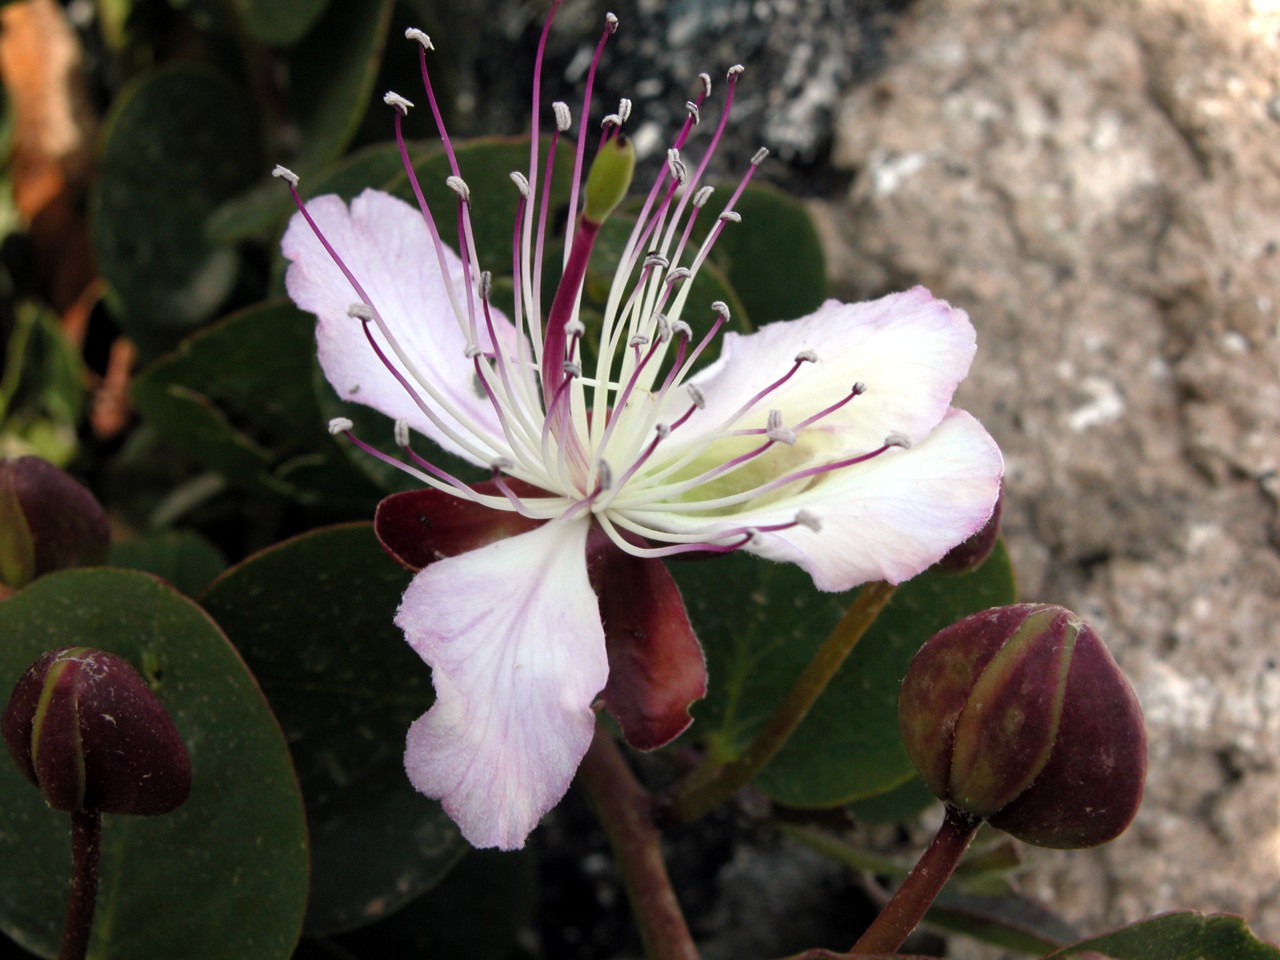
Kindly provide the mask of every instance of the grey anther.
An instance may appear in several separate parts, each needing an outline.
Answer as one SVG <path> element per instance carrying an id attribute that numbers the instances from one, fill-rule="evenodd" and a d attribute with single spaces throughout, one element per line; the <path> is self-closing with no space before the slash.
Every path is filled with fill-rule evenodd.
<path id="1" fill-rule="evenodd" d="M 781 411 L 777 410 L 771 410 L 768 415 L 766 435 L 770 440 L 792 446 L 796 443 L 796 434 L 783 423 Z"/>
<path id="2" fill-rule="evenodd" d="M 681 158 L 678 149 L 672 148 L 667 151 L 668 167 L 673 178 L 679 184 L 684 184 L 687 180 L 688 176 L 687 167 Z"/>
<path id="3" fill-rule="evenodd" d="M 715 188 L 709 185 L 705 185 L 696 191 L 692 200 L 692 204 L 696 209 L 700 209 L 705 206 L 714 192 Z"/>
<path id="4" fill-rule="evenodd" d="M 722 317 L 727 323 L 731 318 L 731 314 L 729 306 L 723 301 L 714 301 L 711 305 L 711 309 Z"/>
<path id="5" fill-rule="evenodd" d="M 601 460 L 597 467 L 597 488 L 602 491 L 610 489 L 613 484 L 613 479 L 612 470 L 607 461 Z"/>
<path id="6" fill-rule="evenodd" d="M 405 38 L 417 42 L 426 50 L 434 50 L 434 46 L 428 35 L 420 29 L 411 27 L 405 30 L 404 34 Z"/>
<path id="7" fill-rule="evenodd" d="M 898 447 L 904 449 L 909 449 L 912 445 L 912 440 L 903 434 L 895 432 L 890 434 L 885 438 L 884 445 L 887 447 Z"/>
<path id="8" fill-rule="evenodd" d="M 556 126 L 559 132 L 563 132 L 568 131 L 572 124 L 572 116 L 570 110 L 566 102 L 561 101 L 554 101 L 552 105 Z"/>
<path id="9" fill-rule="evenodd" d="M 751 160 L 752 166 L 760 166 L 769 155 L 769 150 L 765 147 L 761 147 L 756 151 Z"/>
<path id="10" fill-rule="evenodd" d="M 464 180 L 458 176 L 454 175 L 446 178 L 446 185 L 457 194 L 464 203 L 469 203 L 470 197 L 470 189 Z"/>
<path id="11" fill-rule="evenodd" d="M 408 421 L 404 419 L 397 419 L 394 424 L 394 437 L 397 447 L 404 449 L 410 447 L 410 429 Z"/>
<path id="12" fill-rule="evenodd" d="M 353 303 L 347 307 L 347 315 L 353 319 L 358 319 L 365 322 L 371 321 L 375 318 L 371 307 L 364 303 Z"/>
<path id="13" fill-rule="evenodd" d="M 720 221 L 727 222 L 740 223 L 742 220 L 741 214 L 735 211 L 727 210 L 719 214 L 718 218 Z"/>
<path id="14" fill-rule="evenodd" d="M 671 427 L 667 424 L 659 423 L 655 425 L 655 434 L 659 440 L 664 439 L 671 433 Z"/>
<path id="15" fill-rule="evenodd" d="M 414 104 L 404 97 L 393 91 L 389 91 L 384 94 L 383 101 L 386 105 L 391 106 L 399 111 L 402 116 L 407 115 L 409 109 L 413 108 Z"/>
<path id="16" fill-rule="evenodd" d="M 656 323 L 658 335 L 658 339 L 665 344 L 671 339 L 672 333 L 672 327 L 670 322 L 664 314 L 658 313 L 656 317 Z"/>
<path id="17" fill-rule="evenodd" d="M 628 98 L 620 98 L 619 105 L 617 113 L 622 123 L 625 123 L 630 117 L 632 110 L 632 101 Z"/>
<path id="18" fill-rule="evenodd" d="M 496 473 L 509 472 L 514 466 L 513 461 L 508 458 L 501 456 L 497 456 L 490 463 L 491 469 Z"/>
<path id="19" fill-rule="evenodd" d="M 510 171 L 509 176 L 523 197 L 527 198 L 530 194 L 530 186 L 527 177 L 522 173 L 518 171 Z"/>
<path id="20" fill-rule="evenodd" d="M 856 396 L 860 396 L 866 392 L 867 388 L 866 383 L 859 381 L 852 384 L 851 393 Z"/>
<path id="21" fill-rule="evenodd" d="M 709 97 L 712 90 L 712 79 L 708 73 L 701 73 L 697 76 L 702 85 L 704 98 Z"/>
<path id="22" fill-rule="evenodd" d="M 565 361 L 562 366 L 563 372 L 572 379 L 579 379 L 582 375 L 582 369 L 577 363 L 570 361 Z"/>
<path id="23" fill-rule="evenodd" d="M 685 107 L 693 121 L 694 126 L 700 124 L 700 108 L 692 101 L 686 101 Z"/>
<path id="24" fill-rule="evenodd" d="M 821 531 L 821 519 L 809 511 L 803 509 L 798 511 L 794 518 L 797 525 L 804 526 L 816 533 Z"/>
<path id="25" fill-rule="evenodd" d="M 328 429 L 332 436 L 347 432 L 353 429 L 354 424 L 350 419 L 338 417 L 330 420 L 328 424 Z"/>
<path id="26" fill-rule="evenodd" d="M 741 64 L 735 64 L 728 69 L 727 74 L 727 79 L 731 82 L 738 76 L 743 73 L 745 67 Z"/>
<path id="27" fill-rule="evenodd" d="M 683 267 L 679 267 L 670 271 L 665 280 L 666 284 L 670 285 L 687 280 L 692 276 L 692 272 L 689 268 Z"/>
<path id="28" fill-rule="evenodd" d="M 670 262 L 666 257 L 659 253 L 655 252 L 651 252 L 646 255 L 643 265 L 646 267 L 658 267 L 664 270 L 668 267 Z"/>
<path id="29" fill-rule="evenodd" d="M 692 330 L 689 324 L 681 320 L 671 321 L 671 330 L 673 335 L 682 337 L 687 340 L 691 340 L 692 336 Z"/>
<path id="30" fill-rule="evenodd" d="M 641 334 L 636 334 L 629 339 L 629 346 L 636 348 L 647 345 L 650 341 L 648 337 Z"/>
<path id="31" fill-rule="evenodd" d="M 482 301 L 489 301 L 492 290 L 492 271 L 485 270 L 480 272 L 478 283 L 478 291 Z"/>
<path id="32" fill-rule="evenodd" d="M 620 127 L 622 124 L 622 119 L 618 114 L 614 113 L 603 116 L 601 123 L 601 128 L 605 129 L 611 126 L 616 126 Z"/>
<path id="33" fill-rule="evenodd" d="M 704 409 L 706 404 L 705 397 L 700 388 L 696 384 L 690 383 L 686 385 L 686 390 L 690 397 L 690 399 L 696 409 Z"/>
<path id="34" fill-rule="evenodd" d="M 574 338 L 582 337 L 586 331 L 585 325 L 580 320 L 573 320 L 565 324 L 565 332 L 567 337 Z"/>
<path id="35" fill-rule="evenodd" d="M 283 179 L 292 185 L 297 186 L 299 182 L 299 176 L 295 173 L 282 165 L 276 164 L 271 171 L 272 176 L 278 178 Z"/>
<path id="36" fill-rule="evenodd" d="M 618 18 L 612 13 L 606 13 L 606 29 L 611 34 L 615 33 L 619 24 Z"/>
<path id="37" fill-rule="evenodd" d="M 477 344 L 471 343 L 465 346 L 464 351 L 464 355 L 468 360 L 472 360 L 481 355 L 482 355 L 483 351 Z"/>
<path id="38" fill-rule="evenodd" d="M 806 349 L 796 353 L 794 360 L 797 364 L 802 363 L 817 363 L 817 356 L 814 350 Z"/>

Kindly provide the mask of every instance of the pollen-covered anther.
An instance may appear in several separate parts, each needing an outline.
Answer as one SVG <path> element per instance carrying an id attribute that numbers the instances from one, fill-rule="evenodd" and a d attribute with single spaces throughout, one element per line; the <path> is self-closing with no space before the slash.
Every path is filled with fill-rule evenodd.
<path id="1" fill-rule="evenodd" d="M 610 489 L 613 484 L 613 476 L 611 467 L 607 461 L 601 460 L 597 466 L 596 479 L 596 487 L 597 491 L 604 491 Z"/>
<path id="2" fill-rule="evenodd" d="M 731 81 L 736 77 L 742 74 L 745 68 L 742 64 L 735 64 L 728 69 L 727 74 L 727 78 Z"/>
<path id="3" fill-rule="evenodd" d="M 349 318 L 361 320 L 363 322 L 370 322 L 375 318 L 371 307 L 367 304 L 361 302 L 349 305 L 347 309 L 347 314 Z"/>
<path id="4" fill-rule="evenodd" d="M 765 147 L 761 147 L 756 151 L 751 160 L 751 165 L 759 167 L 769 155 L 769 150 Z"/>
<path id="5" fill-rule="evenodd" d="M 692 330 L 689 324 L 681 320 L 677 320 L 670 323 L 671 334 L 675 336 L 680 336 L 687 340 L 692 340 Z"/>
<path id="6" fill-rule="evenodd" d="M 629 346 L 636 348 L 647 345 L 650 341 L 649 337 L 640 334 L 636 334 L 629 339 Z"/>
<path id="7" fill-rule="evenodd" d="M 586 331 L 585 325 L 580 320 L 573 320 L 565 325 L 565 332 L 567 337 L 574 338 L 582 337 Z"/>
<path id="8" fill-rule="evenodd" d="M 909 449 L 912 445 L 912 440 L 903 434 L 894 432 L 885 437 L 884 446 L 889 447 L 896 447 L 904 449 Z"/>
<path id="9" fill-rule="evenodd" d="M 505 457 L 500 456 L 490 460 L 490 466 L 495 474 L 509 472 L 514 466 L 513 461 Z"/>
<path id="10" fill-rule="evenodd" d="M 405 116 L 414 105 L 411 101 L 393 91 L 389 91 L 384 94 L 383 101 L 386 105 L 390 106 L 398 110 L 402 116 Z"/>
<path id="11" fill-rule="evenodd" d="M 668 318 L 663 314 L 659 313 L 656 317 L 656 323 L 659 340 L 663 343 L 667 343 L 671 339 L 672 333 L 672 326 Z"/>
<path id="12" fill-rule="evenodd" d="M 470 189 L 466 182 L 461 177 L 454 175 L 447 177 L 445 182 L 448 187 L 455 192 L 464 203 L 469 203 L 470 199 Z"/>
<path id="13" fill-rule="evenodd" d="M 730 307 L 723 301 L 714 301 L 711 305 L 711 309 L 718 314 L 727 322 L 731 319 Z"/>
<path id="14" fill-rule="evenodd" d="M 679 149 L 671 148 L 667 152 L 668 167 L 672 177 L 680 186 L 687 182 L 688 176 L 687 166 L 680 157 Z"/>
<path id="15" fill-rule="evenodd" d="M 671 427 L 667 424 L 657 423 L 654 428 L 656 436 L 659 440 L 664 439 L 671 433 Z"/>
<path id="16" fill-rule="evenodd" d="M 407 449 L 410 445 L 410 427 L 408 421 L 404 419 L 397 419 L 394 423 L 394 438 L 396 446 L 402 449 Z"/>
<path id="17" fill-rule="evenodd" d="M 617 114 L 621 123 L 625 124 L 630 117 L 633 105 L 629 98 L 620 98 Z"/>
<path id="18" fill-rule="evenodd" d="M 425 32 L 418 28 L 411 27 L 406 29 L 404 33 L 405 38 L 419 43 L 425 50 L 430 51 L 434 50 L 434 46 L 430 38 Z"/>
<path id="19" fill-rule="evenodd" d="M 657 267 L 664 270 L 669 266 L 670 262 L 666 257 L 659 253 L 655 252 L 651 252 L 646 255 L 643 265 L 646 267 Z"/>
<path id="20" fill-rule="evenodd" d="M 338 417 L 330 420 L 328 424 L 328 429 L 331 435 L 336 435 L 347 432 L 352 430 L 354 426 L 353 421 L 347 418 Z"/>
<path id="21" fill-rule="evenodd" d="M 686 390 L 695 409 L 704 409 L 706 404 L 705 396 L 700 388 L 694 384 L 690 383 L 686 385 Z"/>
<path id="22" fill-rule="evenodd" d="M 528 198 L 530 195 L 530 186 L 527 177 L 519 171 L 510 171 L 509 176 L 523 197 Z"/>
<path id="23" fill-rule="evenodd" d="M 664 283 L 670 285 L 690 279 L 692 275 L 692 271 L 688 268 L 683 267 L 679 267 L 670 271 Z"/>
<path id="24" fill-rule="evenodd" d="M 464 349 L 464 356 L 469 360 L 473 360 L 483 354 L 483 351 L 481 347 L 474 343 L 468 343 Z"/>
<path id="25" fill-rule="evenodd" d="M 569 378 L 577 379 L 582 376 L 582 370 L 579 364 L 571 361 L 565 361 L 562 366 L 563 371 Z"/>
<path id="26" fill-rule="evenodd" d="M 294 186 L 297 186 L 300 178 L 297 174 L 282 165 L 276 164 L 271 171 L 272 176 L 286 181 Z"/>
<path id="27" fill-rule="evenodd" d="M 605 17 L 606 25 L 606 30 L 611 34 L 615 33 L 618 28 L 619 22 L 618 17 L 611 12 L 607 12 Z"/>
<path id="28" fill-rule="evenodd" d="M 715 188 L 709 185 L 705 185 L 695 192 L 692 202 L 695 209 L 700 209 L 705 206 L 714 192 Z"/>
<path id="29" fill-rule="evenodd" d="M 492 271 L 485 270 L 480 273 L 478 281 L 478 292 L 482 301 L 489 301 L 492 290 Z"/>
<path id="30" fill-rule="evenodd" d="M 563 133 L 569 130 L 572 124 L 572 117 L 569 106 L 564 101 L 554 101 L 552 105 L 556 126 L 558 131 Z"/>
<path id="31" fill-rule="evenodd" d="M 802 509 L 796 513 L 794 520 L 797 525 L 805 527 L 816 533 L 821 532 L 821 520 L 814 514 L 808 510 Z"/>
<path id="32" fill-rule="evenodd" d="M 692 101 L 686 101 L 685 107 L 689 114 L 695 126 L 700 123 L 700 110 L 697 104 Z"/>
<path id="33" fill-rule="evenodd" d="M 712 80 L 709 74 L 704 72 L 699 74 L 698 78 L 702 86 L 704 98 L 710 97 L 712 90 Z"/>
<path id="34" fill-rule="evenodd" d="M 817 363 L 817 356 L 814 350 L 806 349 L 796 353 L 794 360 L 797 364 L 802 363 Z"/>
<path id="35" fill-rule="evenodd" d="M 766 434 L 769 440 L 790 446 L 794 446 L 796 442 L 796 433 L 785 426 L 782 419 L 781 410 L 771 410 L 768 415 Z"/>
<path id="36" fill-rule="evenodd" d="M 851 393 L 855 396 L 861 396 L 866 392 L 867 388 L 866 383 L 859 381 L 853 384 L 851 388 Z"/>
<path id="37" fill-rule="evenodd" d="M 718 219 L 721 221 L 727 222 L 740 223 L 742 220 L 741 214 L 735 211 L 727 210 L 719 214 Z"/>

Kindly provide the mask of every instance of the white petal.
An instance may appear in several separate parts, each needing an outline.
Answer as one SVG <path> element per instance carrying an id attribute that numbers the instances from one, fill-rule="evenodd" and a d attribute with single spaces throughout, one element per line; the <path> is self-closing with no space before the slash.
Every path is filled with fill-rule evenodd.
<path id="1" fill-rule="evenodd" d="M 592 739 L 595 721 L 591 706 L 608 678 L 606 647 L 597 600 L 588 580 L 585 551 L 589 522 L 550 522 L 532 531 L 428 566 L 413 579 L 395 618 L 411 645 L 432 668 L 437 702 L 409 730 L 405 761 L 407 772 L 416 789 L 439 800 L 474 847 L 520 848 L 541 817 L 563 797 Z"/>
<path id="2" fill-rule="evenodd" d="M 317 337 L 320 363 L 329 382 L 343 399 L 366 404 L 397 420 L 402 419 L 449 450 L 484 465 L 507 449 L 491 402 L 475 385 L 473 364 L 463 355 L 467 344 L 451 308 L 436 252 L 419 211 L 389 194 L 366 189 L 348 207 L 337 195 L 314 198 L 306 206 L 324 235 L 363 287 L 413 364 L 469 422 L 464 428 L 453 416 L 443 415 L 446 423 L 466 434 L 479 434 L 487 455 L 469 454 L 437 428 L 379 360 L 366 340 L 361 321 L 348 316 L 348 307 L 361 299 L 298 213 L 294 215 L 281 243 L 284 254 L 291 261 L 286 280 L 289 294 L 299 307 L 318 316 Z M 461 260 L 446 246 L 445 257 L 461 310 L 466 311 Z M 517 342 L 513 324 L 494 311 L 495 332 L 508 350 Z M 480 346 L 488 352 L 492 348 L 476 301 Z M 379 333 L 377 339 L 387 357 L 395 357 Z"/>
<path id="3" fill-rule="evenodd" d="M 855 383 L 864 383 L 867 391 L 815 426 L 840 434 L 838 448 L 870 450 L 891 433 L 901 433 L 913 441 L 921 440 L 945 415 L 955 389 L 967 373 L 976 348 L 974 330 L 966 314 L 933 297 L 924 287 L 857 304 L 828 301 L 814 313 L 800 319 L 769 324 L 749 336 L 727 333 L 720 359 L 691 379 L 706 398 L 706 407 L 693 415 L 682 431 L 683 442 L 697 444 L 699 433 L 715 429 L 750 398 L 791 369 L 798 354 L 811 350 L 817 361 L 804 364 L 786 384 L 769 394 L 739 426 L 762 427 L 771 409 L 782 411 L 786 425 L 793 426 L 847 395 Z"/>
<path id="4" fill-rule="evenodd" d="M 922 572 L 983 526 L 993 510 L 1003 471 L 1002 456 L 996 444 L 978 421 L 964 411 L 952 410 L 933 432 L 909 450 L 894 449 L 870 461 L 827 474 L 803 493 L 737 512 L 716 523 L 714 528 L 759 527 L 794 520 L 798 511 L 806 510 L 820 522 L 818 532 L 804 526 L 759 535 L 743 549 L 769 559 L 796 563 L 810 574 L 819 590 L 842 591 L 877 578 L 898 584 Z M 677 532 L 697 529 L 691 518 L 667 515 L 661 525 Z"/>

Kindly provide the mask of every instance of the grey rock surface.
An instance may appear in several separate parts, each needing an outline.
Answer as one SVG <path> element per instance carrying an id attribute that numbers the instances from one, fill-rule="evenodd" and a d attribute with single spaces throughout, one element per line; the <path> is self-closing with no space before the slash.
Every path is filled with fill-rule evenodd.
<path id="1" fill-rule="evenodd" d="M 1024 886 L 1091 930 L 1180 907 L 1244 913 L 1261 935 L 1280 939 L 1280 533 L 1280 327 L 1280 9 L 1264 0 L 1091 2 L 1066 0 L 921 0 L 901 22 L 884 74 L 848 94 L 837 117 L 834 162 L 854 175 L 848 196 L 814 206 L 826 226 L 836 295 L 859 299 L 919 281 L 971 313 L 979 332 L 979 358 L 958 402 L 979 415 L 1003 446 L 1008 468 L 1005 527 L 1026 598 L 1062 603 L 1091 618 L 1133 679 L 1146 713 L 1152 752 L 1147 797 L 1135 825 L 1118 841 L 1087 854 L 1032 851 Z"/>

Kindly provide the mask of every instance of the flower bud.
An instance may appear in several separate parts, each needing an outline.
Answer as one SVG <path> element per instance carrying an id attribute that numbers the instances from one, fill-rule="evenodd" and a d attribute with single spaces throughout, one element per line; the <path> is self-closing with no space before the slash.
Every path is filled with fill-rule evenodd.
<path id="1" fill-rule="evenodd" d="M 1003 484 L 1001 484 L 992 514 L 984 526 L 967 539 L 951 549 L 935 566 L 936 570 L 949 574 L 962 574 L 976 569 L 984 563 L 993 550 L 999 538 L 1003 504 Z"/>
<path id="2" fill-rule="evenodd" d="M 0 461 L 0 581 L 16 590 L 39 576 L 55 570 L 104 562 L 110 545 L 110 531 L 106 514 L 89 490 L 60 469 L 39 458 L 30 456 Z"/>
<path id="3" fill-rule="evenodd" d="M 84 647 L 70 647 L 48 652 L 37 659 L 17 683 L 0 722 L 0 731 L 17 765 L 54 809 L 149 815 L 165 813 L 183 805 L 191 788 L 191 769 L 188 753 L 165 708 L 130 663 L 113 654 Z"/>
<path id="4" fill-rule="evenodd" d="M 1051 605 L 1023 604 L 993 609 L 970 616 L 934 635 L 918 652 L 905 676 L 899 703 L 899 721 L 908 755 L 933 793 L 953 807 L 980 818 L 1026 842 L 1056 848 L 1082 848 L 1105 842 L 1123 832 L 1137 811 L 1145 781 L 1146 743 L 1140 708 L 1132 688 L 1093 629 L 1069 611 Z"/>

